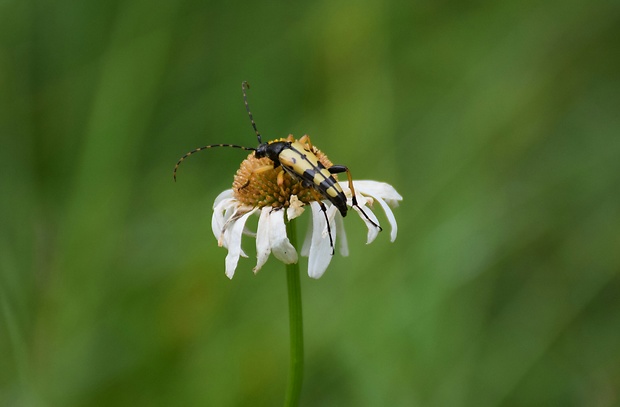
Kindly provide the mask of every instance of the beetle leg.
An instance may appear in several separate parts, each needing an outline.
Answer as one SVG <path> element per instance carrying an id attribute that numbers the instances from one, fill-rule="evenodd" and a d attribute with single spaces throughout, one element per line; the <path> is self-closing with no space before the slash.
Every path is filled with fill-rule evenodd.
<path id="1" fill-rule="evenodd" d="M 314 153 L 314 149 L 312 144 L 308 135 L 303 135 L 299 140 L 300 144 L 304 144 L 308 147 L 307 150 Z"/>
<path id="2" fill-rule="evenodd" d="M 284 172 L 281 167 L 277 175 L 277 185 L 281 188 L 283 187 L 284 181 Z"/>
<path id="3" fill-rule="evenodd" d="M 346 172 L 347 174 L 349 187 L 351 191 L 352 197 L 352 206 L 356 207 L 370 223 L 381 230 L 382 230 L 382 227 L 371 220 L 368 216 L 358 204 L 353 184 L 352 177 L 350 171 L 347 166 L 341 165 L 334 165 L 327 170 L 332 174 L 336 174 Z"/>
<path id="4" fill-rule="evenodd" d="M 326 222 L 327 226 L 327 230 L 329 237 L 330 242 L 330 246 L 332 249 L 332 256 L 333 256 L 335 252 L 333 240 L 329 220 L 327 216 L 327 209 L 325 205 L 322 201 L 323 197 L 322 196 L 319 192 L 312 188 L 310 190 L 313 195 L 315 200 L 317 201 L 320 206 L 320 208 L 324 215 Z"/>
<path id="5" fill-rule="evenodd" d="M 280 191 L 283 196 L 287 195 L 285 190 L 284 189 L 284 178 L 285 170 L 284 172 L 283 167 L 280 166 L 278 169 L 277 179 L 277 184 L 280 188 Z"/>

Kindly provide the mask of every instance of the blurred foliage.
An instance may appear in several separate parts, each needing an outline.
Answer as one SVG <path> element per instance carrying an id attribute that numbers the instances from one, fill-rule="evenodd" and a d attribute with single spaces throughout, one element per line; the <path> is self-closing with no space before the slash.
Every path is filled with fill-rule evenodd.
<path id="1" fill-rule="evenodd" d="M 364 225 L 354 216 L 346 218 L 351 255 L 336 258 L 320 281 L 303 278 L 307 373 L 302 394 L 303 406 L 611 406 L 620 404 L 620 97 L 620 4 L 616 1 L 384 1 L 277 2 L 9 0 L 0 2 L 0 406 L 271 405 L 282 403 L 288 364 L 288 329 L 285 268 L 272 259 L 257 276 L 252 275 L 253 259 L 242 260 L 233 282 L 224 277 L 225 249 L 218 248 L 210 229 L 211 203 L 228 186 L 245 153 L 230 149 L 207 151 L 185 162 L 174 185 L 171 167 L 185 151 L 210 143 L 256 144 L 242 101 L 241 80 L 252 83 L 249 99 L 259 128 L 267 139 L 308 133 L 333 162 L 347 164 L 356 178 L 390 181 L 406 199 L 396 211 L 400 237 L 391 245 L 385 232 L 368 249 L 364 245 Z"/>

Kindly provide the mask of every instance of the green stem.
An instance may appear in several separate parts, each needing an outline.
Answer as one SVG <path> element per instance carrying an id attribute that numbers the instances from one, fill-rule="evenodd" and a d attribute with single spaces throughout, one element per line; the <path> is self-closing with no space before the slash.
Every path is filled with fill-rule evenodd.
<path id="1" fill-rule="evenodd" d="M 289 407 L 298 406 L 300 397 L 303 375 L 303 326 L 301 296 L 300 278 L 299 263 L 286 265 L 288 291 L 290 334 L 290 356 L 289 375 L 285 403 L 285 407 Z M 289 221 L 287 227 L 287 235 L 292 245 L 297 249 L 295 221 Z"/>

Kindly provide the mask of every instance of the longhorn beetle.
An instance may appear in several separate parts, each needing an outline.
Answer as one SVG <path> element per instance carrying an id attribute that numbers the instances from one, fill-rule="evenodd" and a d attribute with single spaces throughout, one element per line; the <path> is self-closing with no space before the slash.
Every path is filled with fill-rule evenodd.
<path id="1" fill-rule="evenodd" d="M 256 158 L 268 157 L 274 164 L 256 170 L 260 172 L 280 167 L 293 178 L 301 182 L 304 187 L 310 188 L 324 215 L 326 222 L 333 256 L 334 252 L 333 239 L 325 205 L 320 198 L 325 198 L 335 205 L 344 218 L 348 212 L 347 199 L 341 187 L 333 176 L 335 174 L 346 172 L 352 196 L 352 206 L 357 208 L 367 221 L 380 230 L 383 230 L 379 225 L 372 221 L 358 204 L 350 171 L 345 165 L 333 165 L 327 168 L 319 161 L 314 152 L 315 151 L 308 136 L 304 136 L 299 140 L 262 142 L 262 137 L 258 131 L 248 104 L 246 90 L 250 88 L 249 83 L 245 80 L 242 84 L 242 91 L 244 103 L 259 144 L 256 148 L 240 146 L 233 144 L 214 144 L 197 148 L 187 153 L 179 159 L 174 168 L 173 177 L 175 181 L 178 168 L 187 157 L 199 151 L 215 147 L 230 147 L 244 150 L 253 151 Z M 278 184 L 282 183 L 282 171 L 278 176 Z M 249 181 L 240 188 L 245 188 L 251 182 Z"/>

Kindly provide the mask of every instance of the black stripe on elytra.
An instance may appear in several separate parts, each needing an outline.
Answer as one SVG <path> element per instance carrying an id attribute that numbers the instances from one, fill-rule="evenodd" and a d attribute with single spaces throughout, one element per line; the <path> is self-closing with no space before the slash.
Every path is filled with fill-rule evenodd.
<path id="1" fill-rule="evenodd" d="M 331 179 L 320 171 L 325 168 L 317 158 L 318 165 L 315 166 L 307 157 L 306 153 L 303 153 L 291 146 L 289 148 L 298 154 L 311 168 L 311 170 L 305 170 L 303 175 L 304 177 L 308 176 L 308 180 L 313 182 L 316 173 L 319 173 L 323 179 L 322 183 L 326 180 Z"/>
<path id="2" fill-rule="evenodd" d="M 326 191 L 331 188 L 333 188 L 336 182 L 331 178 L 328 178 L 326 179 L 320 183 L 319 188 L 320 189 L 322 189 Z M 339 196 L 342 193 L 336 189 L 336 193 L 337 191 Z"/>

